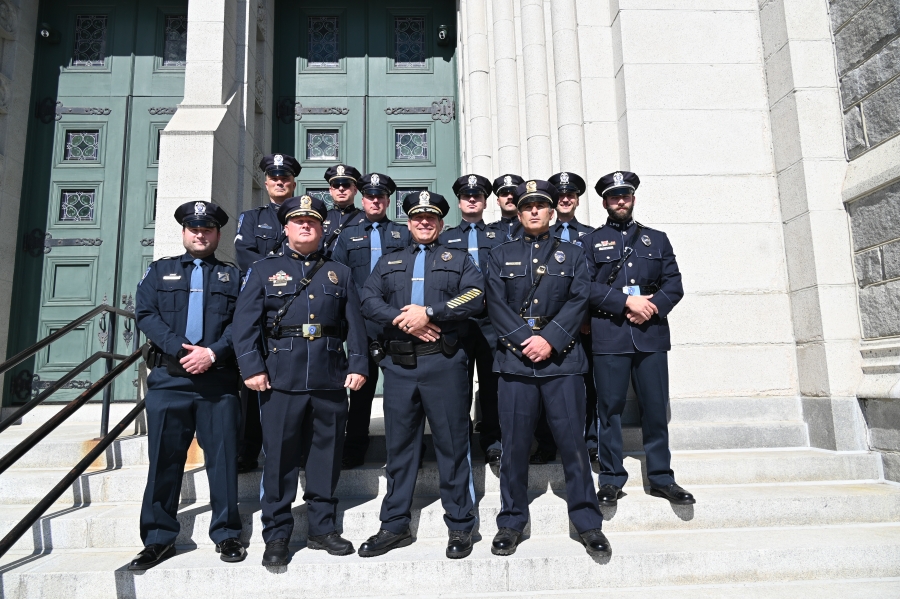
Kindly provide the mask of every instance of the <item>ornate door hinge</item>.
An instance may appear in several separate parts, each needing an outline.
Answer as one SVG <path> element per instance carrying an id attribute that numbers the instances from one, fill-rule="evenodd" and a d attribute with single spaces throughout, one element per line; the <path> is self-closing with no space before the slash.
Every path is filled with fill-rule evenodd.
<path id="1" fill-rule="evenodd" d="M 46 233 L 39 229 L 34 229 L 25 236 L 23 244 L 23 248 L 30 256 L 35 257 L 45 254 L 50 253 L 53 247 L 80 246 L 100 246 L 103 240 L 99 238 L 70 238 L 54 239 L 50 233 Z"/>
<path id="2" fill-rule="evenodd" d="M 23 370 L 18 372 L 16 376 L 11 379 L 10 384 L 11 393 L 18 399 L 22 401 L 26 400 L 55 384 L 58 381 L 42 381 L 39 375 L 33 374 L 27 370 Z M 72 380 L 61 386 L 60 389 L 88 389 L 93 383 L 89 380 Z"/>
<path id="3" fill-rule="evenodd" d="M 345 115 L 349 113 L 349 108 L 335 107 L 304 107 L 301 102 L 296 101 L 292 98 L 283 98 L 278 103 L 276 107 L 276 116 L 283 124 L 288 124 L 292 121 L 300 121 L 304 115 Z"/>
<path id="4" fill-rule="evenodd" d="M 433 120 L 439 120 L 443 123 L 448 123 L 455 118 L 455 101 L 448 98 L 442 98 L 439 100 L 433 101 L 430 107 L 389 107 L 384 110 L 387 115 L 408 114 L 430 114 Z"/>
<path id="5" fill-rule="evenodd" d="M 42 100 L 38 101 L 35 106 L 35 118 L 39 119 L 42 123 L 47 124 L 55 120 L 60 121 L 63 115 L 88 115 L 103 116 L 111 114 L 111 109 L 102 107 L 65 107 L 61 101 L 54 102 L 53 97 L 47 97 Z"/>

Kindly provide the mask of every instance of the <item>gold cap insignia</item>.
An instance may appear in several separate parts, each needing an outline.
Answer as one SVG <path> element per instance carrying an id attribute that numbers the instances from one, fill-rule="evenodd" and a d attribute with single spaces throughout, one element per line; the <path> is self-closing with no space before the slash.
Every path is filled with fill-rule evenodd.
<path id="1" fill-rule="evenodd" d="M 312 199 L 309 195 L 305 195 L 301 197 L 300 206 L 303 209 L 310 209 L 311 207 L 311 203 Z"/>
<path id="2" fill-rule="evenodd" d="M 537 185 L 535 181 L 528 181 L 526 184 L 526 192 L 531 193 L 536 191 L 537 189 Z"/>

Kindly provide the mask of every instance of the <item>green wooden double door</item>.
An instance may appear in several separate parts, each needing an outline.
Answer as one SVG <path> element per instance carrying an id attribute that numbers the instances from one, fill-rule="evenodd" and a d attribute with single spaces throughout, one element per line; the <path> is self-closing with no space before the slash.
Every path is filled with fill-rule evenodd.
<path id="1" fill-rule="evenodd" d="M 101 2 L 86 4 L 56 0 L 42 0 L 39 20 L 49 35 L 37 37 L 32 98 L 34 109 L 29 123 L 19 231 L 24 236 L 18 242 L 9 348 L 11 354 L 44 337 L 102 302 L 121 307 L 131 307 L 135 288 L 153 255 L 159 136 L 183 96 L 187 25 L 186 0 Z M 105 346 L 110 327 L 107 318 L 96 318 L 51 346 L 8 377 L 7 396 L 12 402 L 23 401 Z M 100 361 L 57 394 L 59 399 L 69 399 L 104 372 Z M 117 351 L 128 351 L 134 330 L 118 328 Z M 135 397 L 131 379 L 116 388 L 116 398 Z"/>
<path id="2" fill-rule="evenodd" d="M 456 114 L 456 3 L 448 0 L 372 0 L 337 0 L 331 3 L 319 3 L 277 0 L 274 60 L 275 123 L 272 149 L 295 155 L 304 167 L 298 179 L 298 190 L 331 201 L 323 176 L 327 167 L 339 162 L 357 167 L 362 172 L 379 172 L 391 176 L 399 187 L 387 214 L 394 220 L 405 220 L 401 205 L 406 194 L 426 189 L 450 197 L 451 213 L 446 221 L 456 223 L 459 217 L 457 203 L 452 200 L 452 184 L 459 175 L 460 160 Z"/>

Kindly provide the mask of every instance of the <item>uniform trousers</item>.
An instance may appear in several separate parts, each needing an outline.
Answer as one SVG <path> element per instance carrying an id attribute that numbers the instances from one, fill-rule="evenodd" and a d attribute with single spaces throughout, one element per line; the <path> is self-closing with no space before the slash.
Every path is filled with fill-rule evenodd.
<path id="1" fill-rule="evenodd" d="M 529 458 L 532 438 L 541 407 L 545 410 L 549 426 L 560 452 L 565 475 L 569 518 L 579 533 L 601 528 L 603 521 L 593 483 L 590 461 L 584 439 L 585 389 L 582 375 L 565 375 L 549 377 L 531 377 L 502 373 L 499 384 L 499 409 L 503 438 L 503 445 L 500 470 L 501 508 L 497 518 L 497 525 L 522 532 L 529 519 L 528 480 Z"/>
<path id="2" fill-rule="evenodd" d="M 387 457 L 386 463 L 387 491 L 381 509 L 382 528 L 398 534 L 408 530 L 411 518 L 411 508 L 422 448 L 426 417 L 430 426 L 438 465 L 440 496 L 445 513 L 444 520 L 449 530 L 472 531 L 477 521 L 473 512 L 475 500 L 471 463 L 466 352 L 458 350 L 451 358 L 441 353 L 417 357 L 417 367 L 394 365 L 389 355 L 382 362 L 384 373 L 384 410 Z"/>
<path id="3" fill-rule="evenodd" d="M 259 397 L 259 392 L 251 390 L 242 384 L 240 392 L 242 415 L 239 457 L 246 461 L 251 462 L 257 461 L 262 447 L 262 433 L 260 420 Z"/>
<path id="4" fill-rule="evenodd" d="M 237 462 L 237 442 L 240 419 L 240 402 L 237 392 L 237 372 L 233 376 L 234 384 L 224 384 L 212 376 L 203 377 L 205 383 L 199 383 L 187 377 L 174 377 L 165 372 L 165 368 L 154 368 L 148 378 L 148 390 L 145 400 L 148 429 L 149 472 L 140 517 L 140 536 L 145 545 L 174 543 L 180 530 L 177 514 L 187 454 L 196 432 L 198 443 L 203 450 L 210 491 L 211 517 L 209 536 L 216 543 L 240 536 L 242 525 L 238 509 Z"/>
<path id="5" fill-rule="evenodd" d="M 497 341 L 497 336 L 489 319 L 477 319 L 471 323 L 466 341 L 469 345 L 470 354 L 468 379 L 469 383 L 469 407 L 474 399 L 474 373 L 477 367 L 479 386 L 478 394 L 481 413 L 480 436 L 480 446 L 484 452 L 493 449 L 501 450 L 501 432 L 499 420 L 497 391 L 498 385 L 498 374 L 492 370 Z"/>
<path id="6" fill-rule="evenodd" d="M 674 482 L 668 438 L 667 411 L 669 399 L 667 352 L 635 352 L 626 354 L 601 354 L 593 356 L 595 382 L 598 398 L 599 457 L 600 465 L 599 484 L 611 484 L 621 488 L 627 480 L 628 474 L 623 464 L 623 443 L 621 417 L 625 408 L 629 379 L 633 383 L 640 407 L 647 476 L 652 487 L 664 487 Z"/>
<path id="7" fill-rule="evenodd" d="M 305 470 L 306 478 L 303 499 L 306 503 L 310 537 L 335 532 L 338 499 L 334 495 L 340 473 L 344 432 L 348 409 L 346 392 L 342 390 L 325 390 L 298 392 L 286 392 L 272 389 L 260 393 L 261 415 L 265 461 L 261 482 L 260 495 L 263 530 L 263 538 L 266 543 L 279 539 L 290 539 L 294 523 L 290 508 L 296 498 L 301 457 L 305 450 L 308 457 Z M 312 436 L 308 441 L 303 439 L 305 430 Z"/>
<path id="8" fill-rule="evenodd" d="M 368 375 L 365 384 L 357 391 L 349 391 L 349 410 L 346 427 L 346 436 L 344 450 L 348 457 L 356 457 L 363 458 L 369 446 L 369 427 L 373 400 L 375 395 L 379 376 L 379 367 L 369 354 L 368 359 Z M 368 344 L 372 343 L 373 339 L 368 339 Z"/>

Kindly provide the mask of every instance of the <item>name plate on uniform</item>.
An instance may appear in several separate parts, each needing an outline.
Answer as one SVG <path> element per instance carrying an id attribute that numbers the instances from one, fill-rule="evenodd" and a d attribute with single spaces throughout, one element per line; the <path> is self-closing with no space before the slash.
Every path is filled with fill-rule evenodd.
<path id="1" fill-rule="evenodd" d="M 179 280 L 183 277 L 181 275 L 173 274 L 169 275 L 165 275 L 162 280 Z"/>

